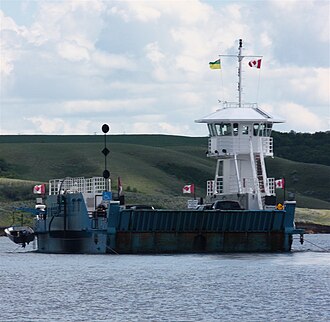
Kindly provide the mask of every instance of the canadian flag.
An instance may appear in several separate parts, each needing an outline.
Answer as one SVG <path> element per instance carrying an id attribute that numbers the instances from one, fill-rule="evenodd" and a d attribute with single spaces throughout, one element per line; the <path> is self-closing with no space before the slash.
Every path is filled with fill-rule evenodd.
<path id="1" fill-rule="evenodd" d="M 255 67 L 259 69 L 261 68 L 261 61 L 263 60 L 259 59 L 257 60 L 252 60 L 248 63 L 250 67 Z"/>
<path id="2" fill-rule="evenodd" d="M 275 187 L 279 189 L 284 189 L 285 183 L 285 182 L 284 178 L 276 180 L 275 181 Z"/>
<path id="3" fill-rule="evenodd" d="M 194 184 L 188 184 L 190 185 L 185 185 L 183 188 L 183 193 L 187 193 L 189 194 L 194 193 Z"/>
<path id="4" fill-rule="evenodd" d="M 33 193 L 36 194 L 45 194 L 45 184 L 40 184 L 42 185 L 35 185 L 33 188 Z"/>

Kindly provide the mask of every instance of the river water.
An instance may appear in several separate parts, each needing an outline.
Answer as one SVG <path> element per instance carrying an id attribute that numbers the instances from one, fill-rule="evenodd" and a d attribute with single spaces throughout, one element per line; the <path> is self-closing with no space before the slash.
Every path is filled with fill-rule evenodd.
<path id="1" fill-rule="evenodd" d="M 298 240 L 294 240 L 292 253 L 259 254 L 187 255 L 60 255 L 35 253 L 31 244 L 25 249 L 19 248 L 6 237 L 0 237 L 0 321 L 242 321 L 330 321 L 330 235 L 305 235 L 306 243 L 301 246 Z"/>

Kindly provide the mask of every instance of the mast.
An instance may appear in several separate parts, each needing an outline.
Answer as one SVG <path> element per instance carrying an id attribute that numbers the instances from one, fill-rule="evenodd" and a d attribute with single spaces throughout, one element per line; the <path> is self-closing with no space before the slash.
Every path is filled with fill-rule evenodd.
<path id="1" fill-rule="evenodd" d="M 252 56 L 243 56 L 242 53 L 242 39 L 239 39 L 238 55 L 218 55 L 221 57 L 236 57 L 238 60 L 238 107 L 242 107 L 242 62 L 243 58 L 248 57 L 254 58 L 258 57 L 262 58 L 263 56 L 254 55 Z"/>
<path id="2" fill-rule="evenodd" d="M 242 39 L 239 39 L 238 56 L 238 89 L 239 101 L 238 103 L 239 107 L 242 107 L 242 97 L 241 99 L 242 91 L 241 81 L 242 79 L 242 71 L 241 73 L 242 62 L 243 56 L 241 56 L 242 44 Z"/>

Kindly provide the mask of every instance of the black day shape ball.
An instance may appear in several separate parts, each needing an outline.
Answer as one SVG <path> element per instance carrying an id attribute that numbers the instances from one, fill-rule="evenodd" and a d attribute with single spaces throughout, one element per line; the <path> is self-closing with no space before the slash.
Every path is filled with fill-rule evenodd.
<path id="1" fill-rule="evenodd" d="M 105 123 L 102 127 L 102 129 L 103 133 L 107 133 L 109 130 L 109 126 L 106 124 Z"/>
<path id="2" fill-rule="evenodd" d="M 104 179 L 108 179 L 110 176 L 110 172 L 108 170 L 104 170 L 103 173 L 103 177 Z"/>

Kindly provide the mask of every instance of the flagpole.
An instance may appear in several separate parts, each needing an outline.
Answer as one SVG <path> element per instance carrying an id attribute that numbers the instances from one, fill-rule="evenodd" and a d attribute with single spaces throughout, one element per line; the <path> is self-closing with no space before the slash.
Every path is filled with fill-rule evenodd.
<path id="1" fill-rule="evenodd" d="M 220 71 L 220 96 L 221 94 L 220 98 L 220 102 L 221 101 L 225 99 L 224 94 L 223 76 L 222 71 L 222 63 L 221 58 L 219 58 L 220 60 L 220 68 L 221 66 Z"/>
<path id="2" fill-rule="evenodd" d="M 286 181 L 284 176 L 283 175 L 284 185 L 284 190 L 283 188 L 284 192 L 284 196 L 283 205 L 286 200 Z"/>
<path id="3" fill-rule="evenodd" d="M 239 65 L 238 70 L 238 78 L 239 76 L 238 85 L 239 103 L 239 107 L 241 107 L 241 88 L 242 72 L 241 74 L 242 61 L 243 57 L 241 56 L 242 44 L 242 39 L 239 39 L 239 46 L 238 61 Z"/>

